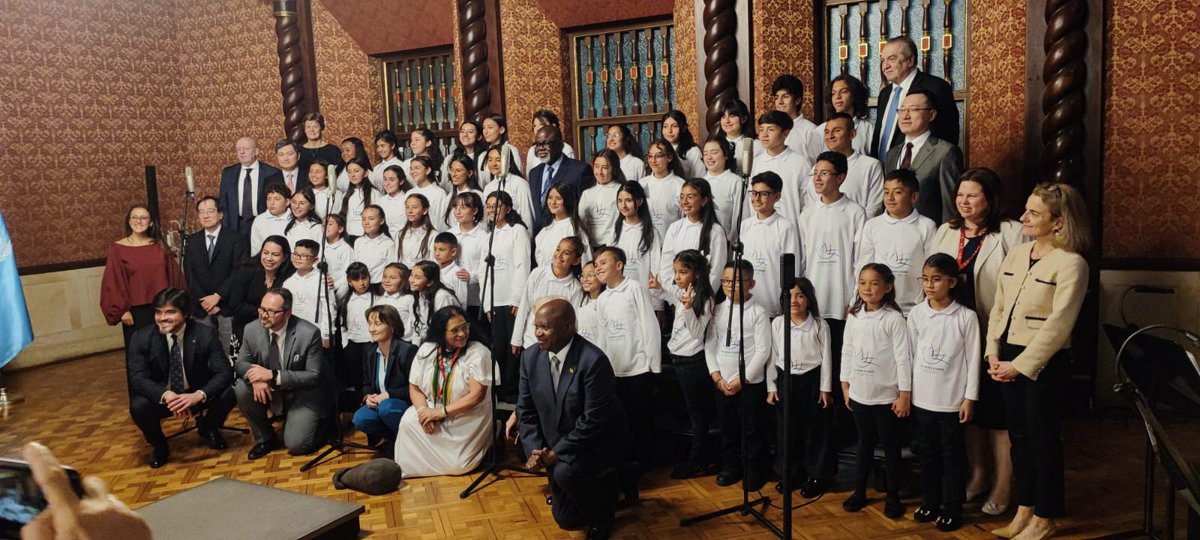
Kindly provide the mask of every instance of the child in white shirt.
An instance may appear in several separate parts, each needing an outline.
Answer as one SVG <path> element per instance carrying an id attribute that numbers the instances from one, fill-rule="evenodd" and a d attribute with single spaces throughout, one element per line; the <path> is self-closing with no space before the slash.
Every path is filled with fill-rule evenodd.
<path id="1" fill-rule="evenodd" d="M 919 214 L 914 208 L 918 199 L 919 183 L 914 173 L 907 169 L 899 169 L 889 173 L 884 183 L 884 213 L 867 221 L 862 230 L 855 260 L 858 265 L 874 262 L 885 264 L 891 268 L 896 278 L 896 298 L 902 312 L 907 315 L 915 304 L 922 300 L 922 295 L 918 265 L 933 251 L 933 240 L 938 228 L 932 220 Z"/>
<path id="2" fill-rule="evenodd" d="M 784 184 L 776 173 L 768 171 L 753 177 L 749 197 L 754 214 L 741 222 L 740 238 L 744 248 L 744 259 L 752 264 L 759 279 L 759 293 L 754 295 L 755 302 L 773 318 L 782 314 L 780 284 L 781 266 L 780 257 L 784 254 L 796 255 L 795 278 L 803 274 L 803 253 L 800 248 L 799 236 L 796 225 L 776 212 L 776 203 L 780 200 Z"/>
<path id="3" fill-rule="evenodd" d="M 592 161 L 592 171 L 597 183 L 584 191 L 580 199 L 578 211 L 592 246 L 613 245 L 614 225 L 620 217 L 617 207 L 617 192 L 626 181 L 619 166 L 619 159 L 613 151 L 605 149 L 596 154 Z"/>
<path id="4" fill-rule="evenodd" d="M 570 236 L 560 240 L 550 262 L 533 270 L 529 275 L 516 313 L 511 341 L 513 355 L 519 357 L 525 348 L 536 346 L 537 342 L 533 324 L 533 314 L 542 299 L 546 297 L 559 297 L 567 300 L 574 306 L 578 306 L 582 300 L 583 292 L 578 279 L 579 264 L 584 247 L 582 242 L 578 237 Z"/>
<path id="5" fill-rule="evenodd" d="M 354 243 L 354 261 L 366 264 L 372 275 L 372 284 L 378 284 L 381 280 L 384 267 L 389 263 L 396 261 L 396 252 L 395 243 L 386 230 L 385 217 L 381 208 L 375 205 L 370 205 L 362 211 L 360 224 L 363 234 Z"/>

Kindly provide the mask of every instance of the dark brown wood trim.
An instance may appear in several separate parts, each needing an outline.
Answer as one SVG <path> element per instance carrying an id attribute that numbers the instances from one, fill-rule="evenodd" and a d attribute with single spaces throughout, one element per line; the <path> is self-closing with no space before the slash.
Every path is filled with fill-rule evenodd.
<path id="1" fill-rule="evenodd" d="M 301 68 L 303 72 L 303 83 L 305 94 L 305 108 L 307 112 L 320 112 L 320 107 L 318 81 L 315 57 L 315 43 L 313 30 L 311 0 L 297 0 L 298 26 L 300 31 L 301 63 Z"/>
<path id="2" fill-rule="evenodd" d="M 18 267 L 18 273 L 23 276 L 65 271 L 104 266 L 106 263 L 106 259 L 97 259 L 38 265 Z"/>
<path id="3" fill-rule="evenodd" d="M 499 113 L 506 114 L 506 105 L 505 90 L 503 82 L 503 59 L 502 34 L 500 6 L 500 0 L 484 0 L 486 4 L 485 10 L 487 31 L 488 70 L 493 76 L 489 79 L 491 100 L 490 108 L 486 114 Z"/>
<path id="4" fill-rule="evenodd" d="M 826 85 L 830 79 L 825 59 L 826 19 L 825 14 L 826 4 L 824 0 L 812 0 L 814 37 L 813 50 L 813 75 L 812 84 L 809 91 L 813 101 L 813 110 L 812 121 L 818 125 L 825 120 L 826 112 L 825 102 L 828 98 Z"/>

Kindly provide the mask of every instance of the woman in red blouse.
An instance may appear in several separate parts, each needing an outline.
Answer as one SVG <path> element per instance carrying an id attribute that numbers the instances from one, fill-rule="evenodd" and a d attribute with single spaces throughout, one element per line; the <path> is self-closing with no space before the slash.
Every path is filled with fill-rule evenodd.
<path id="1" fill-rule="evenodd" d="M 168 287 L 187 289 L 179 267 L 159 236 L 159 229 L 146 206 L 139 204 L 132 207 L 127 214 L 124 237 L 111 244 L 106 255 L 106 266 L 101 285 L 100 306 L 107 322 L 111 325 L 122 324 L 126 348 L 133 332 L 154 322 L 154 312 L 152 301 L 155 294 Z"/>

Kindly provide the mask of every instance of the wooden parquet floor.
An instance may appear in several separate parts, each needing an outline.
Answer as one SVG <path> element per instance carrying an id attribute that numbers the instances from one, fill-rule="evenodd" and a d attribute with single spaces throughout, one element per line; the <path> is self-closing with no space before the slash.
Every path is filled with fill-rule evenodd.
<path id="1" fill-rule="evenodd" d="M 398 492 L 381 497 L 334 489 L 330 478 L 334 471 L 365 461 L 367 455 L 347 455 L 302 474 L 297 469 L 310 458 L 279 451 L 252 462 L 244 456 L 253 443 L 249 435 L 227 434 L 231 449 L 221 452 L 210 450 L 191 433 L 172 440 L 172 462 L 156 471 L 146 465 L 149 449 L 128 415 L 122 354 L 110 353 L 23 372 L 8 377 L 9 391 L 24 395 L 25 401 L 0 415 L 0 455 L 14 455 L 24 441 L 37 440 L 49 446 L 64 462 L 105 480 L 114 494 L 135 508 L 222 476 L 298 492 L 363 504 L 367 509 L 361 520 L 364 536 L 383 539 L 484 538 L 581 538 L 583 533 L 558 530 L 544 501 L 545 479 L 507 477 L 494 482 L 466 500 L 457 497 L 474 476 L 419 479 L 405 483 Z M 1066 435 L 1069 518 L 1059 523 L 1063 538 L 1084 538 L 1135 527 L 1140 519 L 1142 441 L 1139 424 L 1124 414 L 1122 418 L 1069 420 Z M 646 476 L 640 505 L 619 510 L 615 538 L 660 540 L 664 538 L 767 538 L 763 528 L 742 515 L 728 516 L 684 529 L 677 521 L 741 501 L 738 487 L 718 488 L 711 477 L 685 481 L 670 480 L 664 467 Z M 883 517 L 879 495 L 861 514 L 846 514 L 840 506 L 847 494 L 844 487 L 793 512 L 796 538 L 994 538 L 987 532 L 1005 523 L 1007 518 L 992 518 L 971 509 L 966 527 L 952 535 L 939 534 L 933 527 L 910 520 L 919 500 L 908 498 L 910 514 L 897 522 Z M 1200 427 L 1182 426 L 1194 441 L 1200 441 Z M 248 427 L 235 408 L 229 424 Z M 169 433 L 180 427 L 177 420 L 167 420 L 164 429 Z M 779 524 L 781 512 L 773 508 L 767 514 Z"/>

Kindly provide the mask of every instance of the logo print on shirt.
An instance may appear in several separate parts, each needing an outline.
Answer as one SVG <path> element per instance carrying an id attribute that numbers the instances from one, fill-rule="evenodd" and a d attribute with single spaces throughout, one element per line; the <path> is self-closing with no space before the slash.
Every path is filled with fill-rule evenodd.
<path id="1" fill-rule="evenodd" d="M 874 367 L 878 365 L 878 359 L 860 352 L 857 360 L 856 361 L 856 367 L 861 368 Z"/>
<path id="2" fill-rule="evenodd" d="M 901 252 L 891 252 L 887 258 L 893 262 L 889 266 L 895 271 L 902 271 L 906 273 L 912 265 L 911 257 Z"/>
<path id="3" fill-rule="evenodd" d="M 817 254 L 822 261 L 836 261 L 839 255 L 839 250 L 827 243 L 822 243 Z"/>
<path id="4" fill-rule="evenodd" d="M 932 366 L 938 366 L 947 365 L 950 359 L 948 354 L 945 353 L 940 349 L 934 346 L 930 346 L 926 352 L 925 358 L 926 360 L 925 364 Z"/>
<path id="5" fill-rule="evenodd" d="M 606 323 L 609 335 L 613 337 L 624 337 L 626 334 L 626 327 L 623 321 L 616 319 L 608 319 Z"/>

